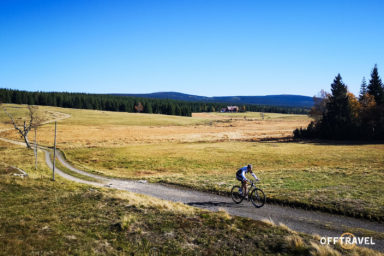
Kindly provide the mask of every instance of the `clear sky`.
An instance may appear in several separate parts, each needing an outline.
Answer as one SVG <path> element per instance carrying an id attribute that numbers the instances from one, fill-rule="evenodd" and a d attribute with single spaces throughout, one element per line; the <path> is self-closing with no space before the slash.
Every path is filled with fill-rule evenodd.
<path id="1" fill-rule="evenodd" d="M 353 93 L 358 93 L 363 75 L 368 79 L 374 64 L 378 64 L 379 74 L 384 77 L 384 1 L 379 0 L 319 1 L 195 0 L 156 1 L 73 0 L 0 0 L 0 87 L 27 90 L 87 92 L 92 93 L 145 93 L 161 91 L 174 91 L 207 96 L 287 94 L 298 94 L 312 96 L 322 89 L 330 90 L 330 84 L 337 73 L 341 73 L 344 81 Z"/>

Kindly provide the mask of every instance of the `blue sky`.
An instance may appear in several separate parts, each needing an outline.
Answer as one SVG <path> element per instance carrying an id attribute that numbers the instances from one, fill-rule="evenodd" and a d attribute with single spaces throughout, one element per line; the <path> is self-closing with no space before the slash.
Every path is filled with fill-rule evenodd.
<path id="1" fill-rule="evenodd" d="M 322 89 L 330 90 L 330 84 L 337 73 L 341 73 L 344 81 L 353 93 L 358 93 L 363 75 L 368 79 L 374 64 L 378 64 L 379 74 L 384 75 L 384 1 L 265 1 L 227 0 L 152 1 L 44 0 L 0 0 L 0 87 L 27 90 L 87 92 L 92 93 L 146 93 L 160 91 L 174 91 L 207 96 L 287 94 L 298 94 L 312 96 Z"/>

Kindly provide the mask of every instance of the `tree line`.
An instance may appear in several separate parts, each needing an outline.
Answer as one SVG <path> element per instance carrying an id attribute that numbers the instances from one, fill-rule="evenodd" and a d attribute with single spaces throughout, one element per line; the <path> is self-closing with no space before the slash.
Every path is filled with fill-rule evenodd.
<path id="1" fill-rule="evenodd" d="M 304 129 L 296 129 L 293 137 L 298 138 L 312 139 L 316 138 L 325 139 L 353 139 L 384 139 L 384 86 L 379 75 L 377 65 L 375 65 L 371 73 L 371 77 L 368 84 L 363 77 L 359 96 L 357 97 L 349 91 L 347 85 L 343 83 L 341 75 L 338 74 L 331 85 L 331 93 L 327 93 L 323 91 L 316 97 L 314 97 L 315 103 L 309 113 L 314 120 Z"/>
<path id="2" fill-rule="evenodd" d="M 10 89 L 0 89 L 0 101 L 4 103 L 24 104 L 33 105 L 54 106 L 68 108 L 89 109 L 113 111 L 126 112 L 136 112 L 162 114 L 184 116 L 190 116 L 194 112 L 216 112 L 224 108 L 229 104 L 221 103 L 213 103 L 191 102 L 166 99 L 159 99 L 145 98 L 126 96 L 119 96 L 100 94 L 72 93 L 66 92 L 33 92 Z M 248 104 L 240 106 L 241 111 L 269 112 L 280 113 L 307 114 L 309 109 L 305 108 L 295 107 L 255 105 Z"/>

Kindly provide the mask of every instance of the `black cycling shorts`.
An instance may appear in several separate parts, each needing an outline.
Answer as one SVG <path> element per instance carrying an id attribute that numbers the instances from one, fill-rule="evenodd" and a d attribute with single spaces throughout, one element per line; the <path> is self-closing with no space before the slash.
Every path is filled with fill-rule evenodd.
<path id="1" fill-rule="evenodd" d="M 241 170 L 239 170 L 236 172 L 236 176 L 237 180 L 241 181 L 242 182 L 245 180 L 243 176 L 241 174 Z"/>

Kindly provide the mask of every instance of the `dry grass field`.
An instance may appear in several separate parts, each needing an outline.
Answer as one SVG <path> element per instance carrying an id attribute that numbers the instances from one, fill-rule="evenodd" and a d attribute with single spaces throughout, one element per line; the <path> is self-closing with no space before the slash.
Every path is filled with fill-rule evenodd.
<path id="1" fill-rule="evenodd" d="M 384 144 L 333 144 L 286 142 L 275 142 L 266 140 L 270 138 L 284 138 L 292 135 L 292 130 L 298 127 L 306 126 L 310 120 L 307 116 L 265 113 L 263 121 L 259 113 L 200 113 L 187 117 L 112 112 L 41 107 L 42 115 L 51 115 L 62 116 L 69 113 L 70 118 L 58 122 L 58 147 L 64 151 L 68 160 L 75 165 L 90 171 L 110 176 L 149 180 L 153 182 L 165 182 L 218 193 L 227 193 L 232 185 L 237 182 L 234 176 L 236 169 L 248 163 L 253 163 L 257 174 L 262 180 L 261 186 L 266 192 L 269 200 L 298 206 L 318 209 L 380 220 L 384 220 Z M 38 130 L 38 142 L 44 145 L 53 145 L 53 124 L 46 124 Z M 19 138 L 13 130 L 0 133 L 2 137 Z M 0 115 L 2 121 L 6 117 Z"/>
<path id="2" fill-rule="evenodd" d="M 40 111 L 44 117 L 55 112 L 57 117 L 67 113 L 72 117 L 59 122 L 58 137 L 58 143 L 61 148 L 104 147 L 124 146 L 132 144 L 170 142 L 205 142 L 228 141 L 251 141 L 269 138 L 280 138 L 292 135 L 292 130 L 298 127 L 306 126 L 310 120 L 304 115 L 289 115 L 266 113 L 263 121 L 259 113 L 228 114 L 224 113 L 198 113 L 190 117 L 128 113 L 87 110 L 79 110 L 49 107 L 41 107 Z M 39 142 L 46 145 L 53 144 L 53 123 L 39 128 Z M 17 132 L 11 130 L 2 135 L 12 138 L 18 138 Z M 0 113 L 0 120 L 7 120 L 6 114 Z M 20 116 L 20 111 L 16 113 Z"/>
<path id="3" fill-rule="evenodd" d="M 214 213 L 177 203 L 170 202 L 132 193 L 91 187 L 67 181 L 58 176 L 56 182 L 50 181 L 51 173 L 45 165 L 42 153 L 39 158 L 39 169 L 34 169 L 32 151 L 0 141 L 0 255 L 147 255 L 154 248 L 163 255 L 196 255 L 196 251 L 202 255 L 342 255 L 364 255 L 368 256 L 379 255 L 376 251 L 357 247 L 352 250 L 345 251 L 338 245 L 330 247 L 319 245 L 319 237 L 293 232 L 282 225 L 230 216 L 224 210 Z M 9 166 L 18 166 L 29 174 L 28 178 L 13 176 L 17 171 Z"/>
<path id="4" fill-rule="evenodd" d="M 154 182 L 162 182 L 176 184 L 202 190 L 223 193 L 229 192 L 232 185 L 238 182 L 235 178 L 235 172 L 239 167 L 249 163 L 253 163 L 258 177 L 262 180 L 261 186 L 265 191 L 270 200 L 299 206 L 319 209 L 376 219 L 384 219 L 384 174 L 383 170 L 384 162 L 384 145 L 327 145 L 308 143 L 285 143 L 228 141 L 226 142 L 180 143 L 167 143 L 131 145 L 123 147 L 99 148 L 79 148 L 66 150 L 66 157 L 75 164 L 87 170 L 114 177 L 123 177 L 137 179 L 147 179 Z"/>

